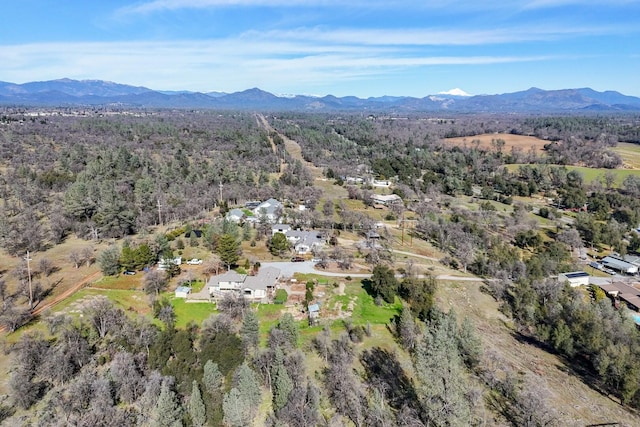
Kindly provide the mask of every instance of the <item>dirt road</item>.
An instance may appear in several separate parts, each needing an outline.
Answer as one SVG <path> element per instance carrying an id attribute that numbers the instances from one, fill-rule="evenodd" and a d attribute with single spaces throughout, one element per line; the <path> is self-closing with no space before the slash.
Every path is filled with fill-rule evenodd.
<path id="1" fill-rule="evenodd" d="M 32 312 L 33 316 L 38 316 L 46 310 L 54 306 L 70 296 L 88 284 L 102 277 L 101 271 L 97 271 L 92 274 L 85 277 L 80 281 L 67 290 L 41 305 L 37 305 L 34 311 Z"/>

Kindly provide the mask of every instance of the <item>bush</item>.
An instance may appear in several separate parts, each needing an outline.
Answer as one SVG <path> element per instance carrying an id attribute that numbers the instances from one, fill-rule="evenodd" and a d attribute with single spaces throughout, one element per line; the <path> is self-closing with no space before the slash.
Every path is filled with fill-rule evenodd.
<path id="1" fill-rule="evenodd" d="M 275 294 L 274 303 L 277 304 L 283 304 L 287 301 L 288 297 L 288 293 L 283 289 L 278 289 Z"/>

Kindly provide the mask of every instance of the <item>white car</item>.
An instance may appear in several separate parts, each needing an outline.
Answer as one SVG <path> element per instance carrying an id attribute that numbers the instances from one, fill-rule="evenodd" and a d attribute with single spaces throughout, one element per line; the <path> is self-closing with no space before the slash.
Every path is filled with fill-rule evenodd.
<path id="1" fill-rule="evenodd" d="M 203 263 L 204 262 L 200 259 L 194 258 L 195 259 L 188 260 L 186 263 L 186 264 L 191 265 L 199 265 Z"/>

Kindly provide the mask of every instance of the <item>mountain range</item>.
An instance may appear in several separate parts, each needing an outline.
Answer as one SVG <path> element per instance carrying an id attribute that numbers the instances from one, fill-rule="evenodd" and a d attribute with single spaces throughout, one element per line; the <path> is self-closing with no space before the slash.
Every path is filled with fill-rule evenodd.
<path id="1" fill-rule="evenodd" d="M 105 106 L 127 108 L 180 108 L 291 111 L 356 111 L 383 112 L 434 112 L 443 111 L 467 113 L 480 112 L 490 113 L 507 112 L 535 113 L 554 112 L 640 112 L 640 98 L 626 95 L 613 91 L 598 92 L 589 88 L 554 90 L 545 90 L 534 88 L 519 92 L 490 95 L 468 96 L 458 89 L 421 98 L 405 96 L 389 96 L 362 98 L 352 96 L 338 97 L 331 95 L 320 97 L 302 95 L 290 96 L 280 96 L 255 88 L 233 93 L 210 92 L 206 93 L 183 91 L 158 91 L 147 88 L 98 80 L 83 80 L 60 79 L 56 80 L 18 84 L 0 81 L 0 105 L 64 107 L 75 106 Z"/>

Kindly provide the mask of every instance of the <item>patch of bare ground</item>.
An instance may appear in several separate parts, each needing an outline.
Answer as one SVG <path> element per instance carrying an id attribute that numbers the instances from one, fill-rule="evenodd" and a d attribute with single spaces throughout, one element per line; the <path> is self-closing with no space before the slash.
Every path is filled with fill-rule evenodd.
<path id="1" fill-rule="evenodd" d="M 549 141 L 530 136 L 509 134 L 501 134 L 484 134 L 472 136 L 449 138 L 443 140 L 445 144 L 453 146 L 463 147 L 465 146 L 471 148 L 477 146 L 484 149 L 495 150 L 496 148 L 492 141 L 502 139 L 505 143 L 501 151 L 508 153 L 514 148 L 520 149 L 526 151 L 533 149 L 538 152 L 544 151 L 544 145 L 549 143 Z"/>
<path id="2" fill-rule="evenodd" d="M 474 323 L 482 340 L 485 353 L 495 354 L 504 364 L 503 368 L 507 368 L 523 377 L 533 378 L 535 382 L 543 385 L 549 391 L 545 401 L 558 412 L 561 418 L 559 426 L 581 426 L 608 423 L 617 423 L 621 426 L 640 426 L 640 417 L 626 409 L 613 399 L 601 393 L 585 383 L 579 375 L 575 374 L 563 358 L 549 352 L 542 346 L 521 337 L 515 332 L 509 319 L 500 312 L 498 303 L 491 297 L 480 290 L 480 284 L 465 282 L 442 282 L 437 293 L 438 304 L 445 309 L 454 309 L 460 318 L 469 317 Z"/>

